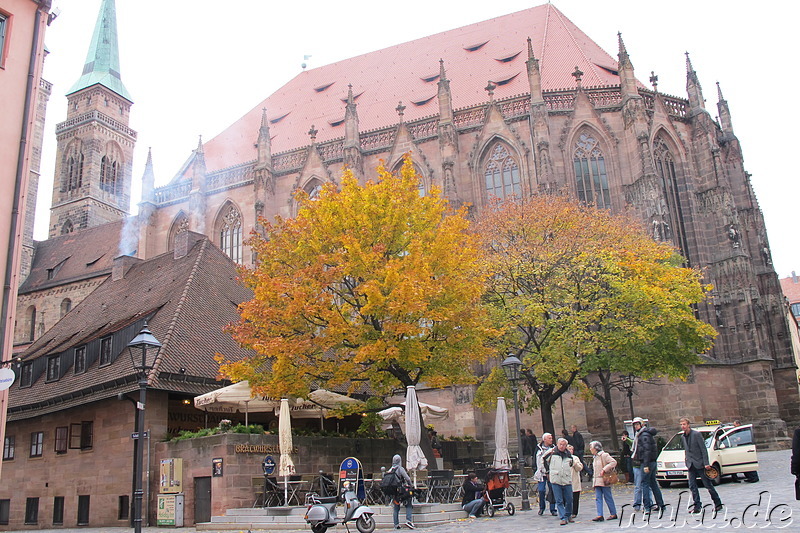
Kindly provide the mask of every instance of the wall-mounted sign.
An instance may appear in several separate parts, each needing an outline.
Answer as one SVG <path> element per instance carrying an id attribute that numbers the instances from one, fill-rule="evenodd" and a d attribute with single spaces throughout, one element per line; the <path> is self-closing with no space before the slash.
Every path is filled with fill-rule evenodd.
<path id="1" fill-rule="evenodd" d="M 265 475 L 272 475 L 275 469 L 276 465 L 275 461 L 271 455 L 267 455 L 264 459 L 262 466 L 264 470 Z"/>
<path id="2" fill-rule="evenodd" d="M 281 454 L 279 445 L 260 445 L 238 444 L 234 448 L 234 452 L 238 454 L 241 453 L 274 454 Z M 294 446 L 292 450 L 292 454 L 297 454 L 299 450 L 297 446 Z"/>
<path id="3" fill-rule="evenodd" d="M 223 458 L 212 458 L 212 477 L 223 477 Z"/>
<path id="4" fill-rule="evenodd" d="M 169 458 L 160 460 L 160 468 L 159 493 L 175 493 L 182 492 L 182 458 Z"/>
<path id="5" fill-rule="evenodd" d="M 9 368 L 0 368 L 0 391 L 8 389 L 13 383 L 15 379 L 15 373 Z"/>

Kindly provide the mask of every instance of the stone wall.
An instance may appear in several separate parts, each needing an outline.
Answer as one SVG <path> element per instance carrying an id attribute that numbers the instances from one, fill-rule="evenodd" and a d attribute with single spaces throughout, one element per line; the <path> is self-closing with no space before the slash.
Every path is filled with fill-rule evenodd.
<path id="1" fill-rule="evenodd" d="M 250 507 L 254 504 L 253 478 L 261 478 L 263 471 L 261 465 L 266 455 L 272 455 L 277 464 L 280 455 L 277 435 L 255 435 L 228 433 L 173 442 L 161 442 L 156 445 L 153 465 L 157 465 L 165 458 L 183 458 L 183 480 L 185 495 L 185 509 L 184 514 L 187 525 L 193 523 L 195 508 L 194 479 L 212 476 L 212 459 L 223 458 L 223 476 L 211 478 L 211 516 L 224 514 L 226 509 Z M 373 473 L 380 473 L 382 466 L 389 467 L 394 453 L 405 454 L 396 440 L 388 439 L 355 439 L 324 437 L 303 437 L 295 436 L 292 441 L 296 449 L 293 459 L 297 474 L 317 474 L 321 469 L 327 473 L 337 473 L 342 460 L 353 455 L 361 461 L 366 476 L 371 477 Z"/>

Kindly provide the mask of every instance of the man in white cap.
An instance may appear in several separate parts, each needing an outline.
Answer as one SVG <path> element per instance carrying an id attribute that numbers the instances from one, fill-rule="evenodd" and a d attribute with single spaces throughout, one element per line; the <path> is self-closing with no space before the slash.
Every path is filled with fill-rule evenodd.
<path id="1" fill-rule="evenodd" d="M 651 430 L 645 426 L 644 420 L 640 417 L 635 417 L 632 422 L 634 432 L 632 449 L 631 453 L 634 473 L 634 499 L 633 506 L 636 511 L 642 510 L 644 503 L 644 511 L 648 513 L 653 505 L 651 494 L 651 479 L 656 473 L 652 471 L 655 466 L 657 455 L 657 449 L 654 437 L 655 430 Z M 664 505 L 659 489 L 655 497 L 662 501 L 656 502 L 660 510 Z"/>

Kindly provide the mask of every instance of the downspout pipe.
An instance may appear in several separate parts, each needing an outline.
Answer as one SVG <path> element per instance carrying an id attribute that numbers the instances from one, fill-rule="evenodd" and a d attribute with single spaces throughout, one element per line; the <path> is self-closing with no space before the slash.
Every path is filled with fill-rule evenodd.
<path id="1" fill-rule="evenodd" d="M 39 52 L 38 45 L 42 14 L 42 2 L 37 2 L 40 7 L 36 9 L 27 79 L 23 115 L 16 173 L 13 203 L 11 213 L 8 250 L 6 260 L 6 267 L 3 285 L 2 309 L 0 311 L 0 346 L 5 347 L 6 335 L 13 335 L 13 331 L 6 328 L 11 306 L 15 303 L 11 301 L 13 272 L 12 273 L 15 258 L 16 238 L 20 208 L 20 196 L 24 179 L 24 167 L 32 100 L 35 85 L 36 61 Z M 10 353 L 2 353 L 2 361 L 11 360 Z"/>

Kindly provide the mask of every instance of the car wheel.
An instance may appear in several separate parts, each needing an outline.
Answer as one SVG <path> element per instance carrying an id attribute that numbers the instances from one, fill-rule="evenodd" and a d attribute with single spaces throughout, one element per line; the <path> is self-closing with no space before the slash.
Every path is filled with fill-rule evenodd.
<path id="1" fill-rule="evenodd" d="M 658 483 L 660 487 L 664 488 L 668 488 L 671 486 L 671 482 L 669 481 L 665 481 L 659 480 Z"/>
<path id="2" fill-rule="evenodd" d="M 715 463 L 710 469 L 706 470 L 706 475 L 711 481 L 713 486 L 718 486 L 721 482 L 722 473 L 719 464 Z"/>

